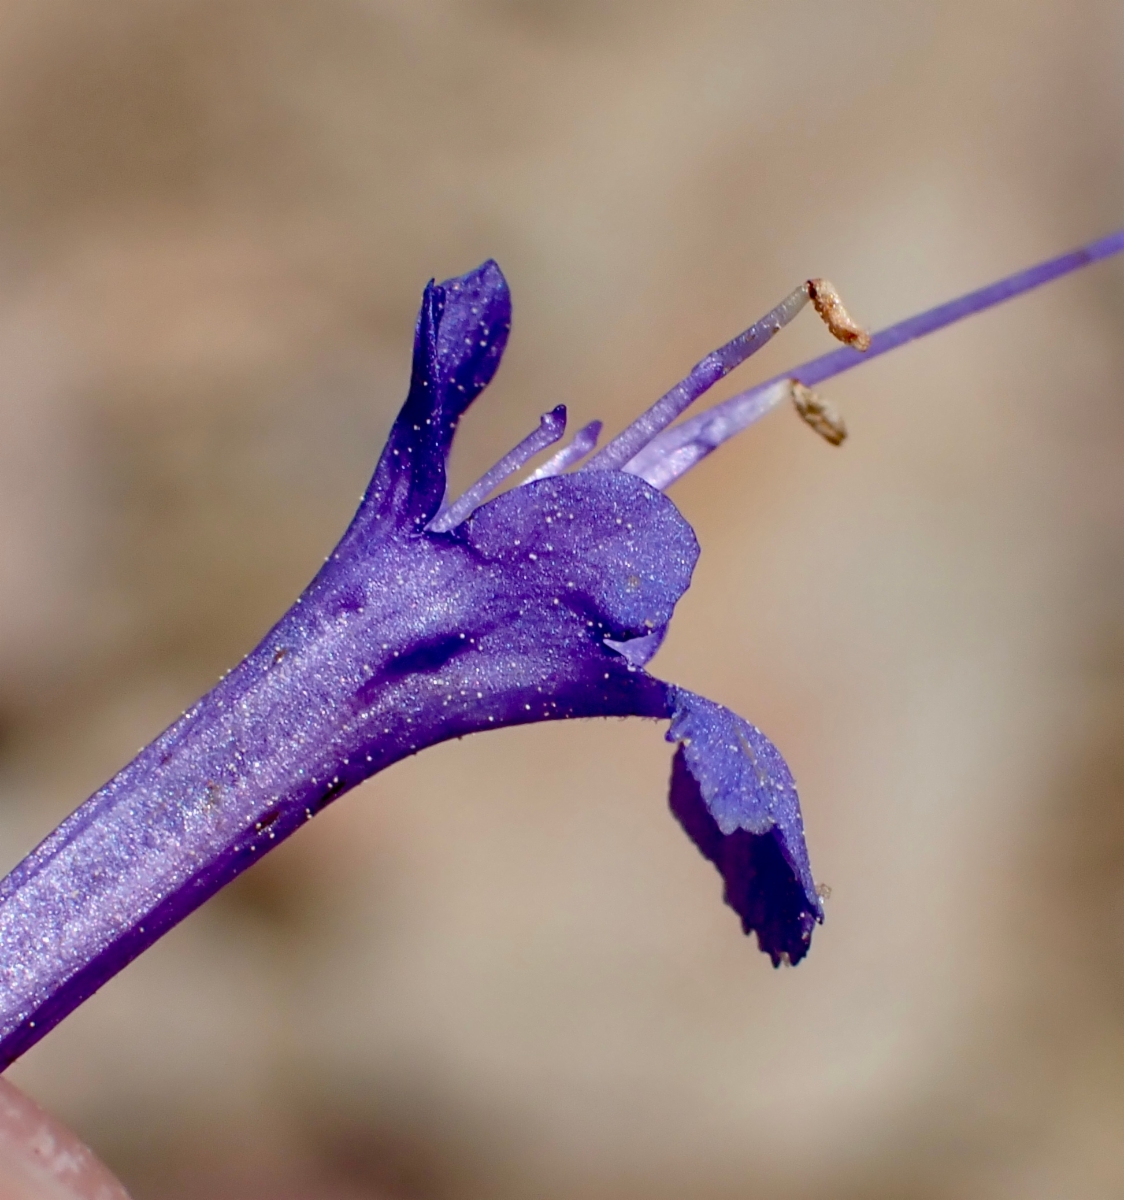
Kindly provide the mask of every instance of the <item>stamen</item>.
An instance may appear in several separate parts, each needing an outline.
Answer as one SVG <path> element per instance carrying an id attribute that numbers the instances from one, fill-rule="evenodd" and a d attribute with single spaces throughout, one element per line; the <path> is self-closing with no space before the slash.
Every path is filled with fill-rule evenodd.
<path id="1" fill-rule="evenodd" d="M 559 405 L 540 418 L 540 426 L 525 438 L 450 505 L 443 507 L 425 528 L 432 532 L 446 532 L 462 522 L 498 487 L 538 452 L 561 439 L 566 427 L 566 405 Z"/>
<path id="2" fill-rule="evenodd" d="M 798 314 L 811 298 L 809 286 L 806 282 L 792 292 L 770 312 L 736 337 L 698 362 L 686 378 L 671 389 L 591 459 L 582 469 L 620 469 L 700 396 L 763 346 Z"/>
<path id="3" fill-rule="evenodd" d="M 662 490 L 731 437 L 754 423 L 791 393 L 790 384 L 814 385 L 906 344 L 1076 270 L 1124 251 L 1124 228 L 1069 253 L 1038 264 L 900 322 L 874 335 L 865 354 L 849 346 L 819 357 L 741 393 L 659 434 L 622 468 Z"/>
<path id="4" fill-rule="evenodd" d="M 792 291 L 780 304 L 738 336 L 698 362 L 688 376 L 663 396 L 635 421 L 601 450 L 583 469 L 621 469 L 701 395 L 762 347 L 798 314 L 810 299 L 831 333 L 839 340 L 865 351 L 870 343 L 870 335 L 849 316 L 835 288 L 825 279 L 811 279 Z"/>
<path id="5" fill-rule="evenodd" d="M 847 438 L 847 431 L 841 416 L 831 404 L 817 396 L 814 391 L 793 380 L 790 384 L 794 406 L 799 416 L 817 433 L 831 444 L 838 446 Z"/>
<path id="6" fill-rule="evenodd" d="M 555 476 L 561 473 L 584 458 L 596 445 L 602 428 L 602 422 L 594 419 L 577 432 L 571 442 L 559 451 L 523 480 L 524 484 Z"/>

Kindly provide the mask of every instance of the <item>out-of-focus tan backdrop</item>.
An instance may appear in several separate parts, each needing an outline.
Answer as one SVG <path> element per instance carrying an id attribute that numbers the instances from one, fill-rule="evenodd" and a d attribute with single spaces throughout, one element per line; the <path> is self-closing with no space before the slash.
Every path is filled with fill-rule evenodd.
<path id="1" fill-rule="evenodd" d="M 759 723 L 783 748 L 802 788 L 814 868 L 833 893 L 807 962 L 775 973 L 719 901 L 720 882 L 665 811 L 669 753 L 655 724 L 603 722 L 509 731 L 428 751 L 350 794 L 127 970 L 19 1063 L 11 1077 L 85 1136 L 142 1200 L 826 1200 L 1114 1198 L 1124 1194 L 1124 578 L 1119 539 L 1124 510 L 1124 264 L 1108 263 L 827 385 L 853 436 L 834 451 L 785 413 L 726 448 L 672 491 L 699 534 L 704 556 L 655 668 Z M 877 326 L 1118 226 L 1124 213 L 1124 10 L 1118 1 L 628 0 L 5 0 L 0 12 L 0 842 L 5 870 L 254 643 L 312 574 L 351 513 L 403 394 L 420 287 L 495 255 L 512 281 L 516 317 L 508 361 L 458 437 L 452 481 L 465 484 L 557 402 L 617 429 L 696 361 L 812 273 L 834 280 L 859 318 Z M 830 346 L 807 315 L 720 394 Z"/>

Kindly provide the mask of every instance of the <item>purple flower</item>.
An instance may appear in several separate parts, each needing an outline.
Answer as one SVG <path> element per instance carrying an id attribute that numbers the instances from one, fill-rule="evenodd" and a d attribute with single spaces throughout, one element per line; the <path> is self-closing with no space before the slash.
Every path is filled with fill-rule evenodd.
<path id="1" fill-rule="evenodd" d="M 678 426 L 668 426 L 689 404 L 772 336 L 810 298 L 843 340 L 863 344 L 827 293 L 805 284 L 757 324 L 711 355 L 623 433 L 590 459 L 600 426 L 587 427 L 523 484 L 487 501 L 496 487 L 565 431 L 565 410 L 559 407 L 459 500 L 445 505 L 446 465 L 457 422 L 495 374 L 511 327 L 508 285 L 490 261 L 466 275 L 426 289 L 417 325 L 410 390 L 356 516 L 315 580 L 251 654 L 44 841 L 0 885 L 0 1068 L 8 1064 L 152 942 L 343 792 L 394 762 L 438 742 L 487 729 L 572 717 L 635 716 L 669 720 L 674 751 L 670 795 L 672 813 L 724 879 L 726 900 L 775 964 L 801 961 L 823 911 L 810 871 L 796 789 L 783 757 L 759 730 L 731 712 L 647 672 L 699 556 L 695 533 L 661 489 L 802 382 L 836 373 L 861 357 L 850 348 L 759 387 Z M 952 315 L 947 305 L 932 329 L 1060 272 L 1055 263 L 978 294 Z M 873 354 L 927 330 L 907 323 L 875 337 Z M 1084 262 L 1124 247 L 1117 235 L 1079 253 Z"/>

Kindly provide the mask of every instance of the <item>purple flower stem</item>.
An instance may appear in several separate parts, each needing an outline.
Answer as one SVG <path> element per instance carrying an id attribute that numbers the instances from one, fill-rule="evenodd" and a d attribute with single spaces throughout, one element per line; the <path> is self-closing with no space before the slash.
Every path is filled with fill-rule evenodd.
<path id="1" fill-rule="evenodd" d="M 872 337 L 869 349 L 861 353 L 847 346 L 827 353 L 741 393 L 657 435 L 622 467 L 662 490 L 729 439 L 752 424 L 787 397 L 790 379 L 810 387 L 910 342 L 1100 260 L 1124 251 L 1124 230 L 1119 230 L 1076 250 L 1041 263 L 890 326 Z"/>
<path id="2" fill-rule="evenodd" d="M 425 528 L 432 532 L 445 532 L 460 524 L 508 478 L 520 469 L 537 453 L 561 439 L 566 429 L 566 405 L 558 405 L 548 413 L 542 415 L 539 427 L 526 437 L 451 504 L 441 509 Z"/>

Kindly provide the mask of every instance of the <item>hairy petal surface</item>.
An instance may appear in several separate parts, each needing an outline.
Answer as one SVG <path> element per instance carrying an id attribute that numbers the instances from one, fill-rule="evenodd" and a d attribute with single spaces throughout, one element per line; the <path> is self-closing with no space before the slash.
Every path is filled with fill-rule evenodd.
<path id="1" fill-rule="evenodd" d="M 505 348 L 511 324 L 511 301 L 506 281 L 496 262 L 489 260 L 471 272 L 438 285 L 431 282 L 426 288 L 416 327 L 411 383 L 408 397 L 394 425 L 353 527 L 368 529 L 373 521 L 388 521 L 417 532 L 435 515 L 445 496 L 447 458 L 459 418 L 493 378 Z"/>
<path id="2" fill-rule="evenodd" d="M 761 949 L 770 955 L 774 964 L 799 962 L 808 950 L 814 925 L 824 917 L 810 870 L 797 791 L 788 766 L 773 744 L 755 727 L 732 712 L 684 689 L 672 688 L 670 698 L 673 720 L 666 738 L 679 744 L 673 763 L 670 792 L 671 810 L 704 856 L 714 863 L 725 881 L 725 902 L 740 915 L 745 933 L 756 932 Z"/>

